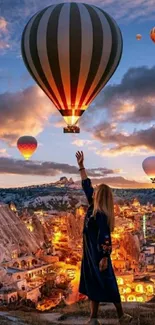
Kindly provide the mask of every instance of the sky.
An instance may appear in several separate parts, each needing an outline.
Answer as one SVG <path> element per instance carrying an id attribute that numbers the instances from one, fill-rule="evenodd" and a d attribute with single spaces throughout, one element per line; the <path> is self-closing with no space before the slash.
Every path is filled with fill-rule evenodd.
<path id="1" fill-rule="evenodd" d="M 155 80 L 155 67 L 154 63 L 155 51 L 155 45 L 150 38 L 150 31 L 154 26 L 155 0 L 103 0 L 86 1 L 86 3 L 93 4 L 102 8 L 115 19 L 121 30 L 123 38 L 123 52 L 121 61 L 118 68 L 110 80 L 81 118 L 80 123 L 81 134 L 63 134 L 64 123 L 60 114 L 48 98 L 36 84 L 25 67 L 20 51 L 21 37 L 25 25 L 34 13 L 55 2 L 51 0 L 44 0 L 42 5 L 41 0 L 0 0 L 0 119 L 1 123 L 0 134 L 0 188 L 14 187 L 53 182 L 64 176 L 71 177 L 75 180 L 80 180 L 75 156 L 76 150 L 83 150 L 85 155 L 85 163 L 89 176 L 93 178 L 97 176 L 114 187 L 152 187 L 142 168 L 142 162 L 146 157 L 154 155 L 155 145 L 155 111 L 154 106 L 155 94 L 154 90 Z M 24 134 L 35 136 L 39 145 L 30 162 L 25 161 L 16 147 L 17 139 Z M 139 32 L 143 38 L 138 42 L 135 37 Z"/>

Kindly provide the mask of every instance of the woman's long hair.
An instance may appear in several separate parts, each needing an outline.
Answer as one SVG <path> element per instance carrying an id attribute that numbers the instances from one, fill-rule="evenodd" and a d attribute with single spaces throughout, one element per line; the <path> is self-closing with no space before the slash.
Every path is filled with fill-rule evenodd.
<path id="1" fill-rule="evenodd" d="M 115 222 L 114 211 L 114 207 L 113 196 L 111 188 L 105 184 L 100 184 L 95 190 L 94 200 L 94 204 L 93 215 L 95 216 L 97 212 L 97 211 L 105 213 L 107 217 L 107 221 L 111 232 L 114 230 Z"/>

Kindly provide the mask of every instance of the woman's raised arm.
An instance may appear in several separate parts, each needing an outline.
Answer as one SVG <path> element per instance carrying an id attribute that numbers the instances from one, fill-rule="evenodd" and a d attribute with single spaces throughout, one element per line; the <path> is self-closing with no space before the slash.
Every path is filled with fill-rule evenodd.
<path id="1" fill-rule="evenodd" d="M 77 162 L 78 164 L 81 177 L 82 180 L 84 180 L 88 178 L 87 175 L 84 165 L 84 156 L 83 151 L 79 152 L 81 151 L 77 151 L 76 154 Z"/>
<path id="2" fill-rule="evenodd" d="M 89 203 L 90 204 L 94 203 L 93 202 L 93 191 L 94 191 L 90 180 L 87 175 L 84 165 L 84 155 L 82 151 L 80 153 L 79 150 L 76 154 L 77 162 L 79 166 L 79 170 L 81 175 L 82 185 L 82 187 L 84 191 L 86 196 Z"/>

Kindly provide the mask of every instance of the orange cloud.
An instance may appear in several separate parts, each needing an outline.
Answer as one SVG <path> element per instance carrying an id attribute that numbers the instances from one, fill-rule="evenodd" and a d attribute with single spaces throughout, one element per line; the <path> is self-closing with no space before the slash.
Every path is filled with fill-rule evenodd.
<path id="1" fill-rule="evenodd" d="M 8 23 L 4 17 L 0 17 L 0 50 L 3 50 L 10 47 L 9 42 L 9 38 Z"/>
<path id="2" fill-rule="evenodd" d="M 3 33 L 7 33 L 8 31 L 7 27 L 8 25 L 8 24 L 4 17 L 0 17 L 0 34 Z"/>
<path id="3" fill-rule="evenodd" d="M 19 137 L 26 134 L 36 136 L 43 131 L 45 125 L 48 125 L 48 121 L 51 114 L 56 114 L 57 110 L 49 99 L 44 94 L 41 89 L 37 86 L 33 86 L 21 91 L 14 93 L 9 93 L 0 94 L 0 117 L 1 123 L 0 134 L 0 138 L 4 141 L 10 145 L 14 145 Z"/>

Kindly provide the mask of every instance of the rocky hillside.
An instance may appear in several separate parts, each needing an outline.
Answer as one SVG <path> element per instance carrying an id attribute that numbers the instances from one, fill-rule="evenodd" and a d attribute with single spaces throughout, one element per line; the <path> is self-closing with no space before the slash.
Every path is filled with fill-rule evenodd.
<path id="1" fill-rule="evenodd" d="M 35 251 L 39 248 L 40 244 L 40 239 L 37 240 L 37 239 L 34 234 L 33 234 L 27 229 L 25 224 L 20 219 L 18 215 L 11 211 L 7 205 L 5 204 L 1 204 L 0 207 L 0 263 L 4 258 L 10 258 L 11 251 L 13 246 L 18 249 L 20 253 L 34 252 Z"/>

